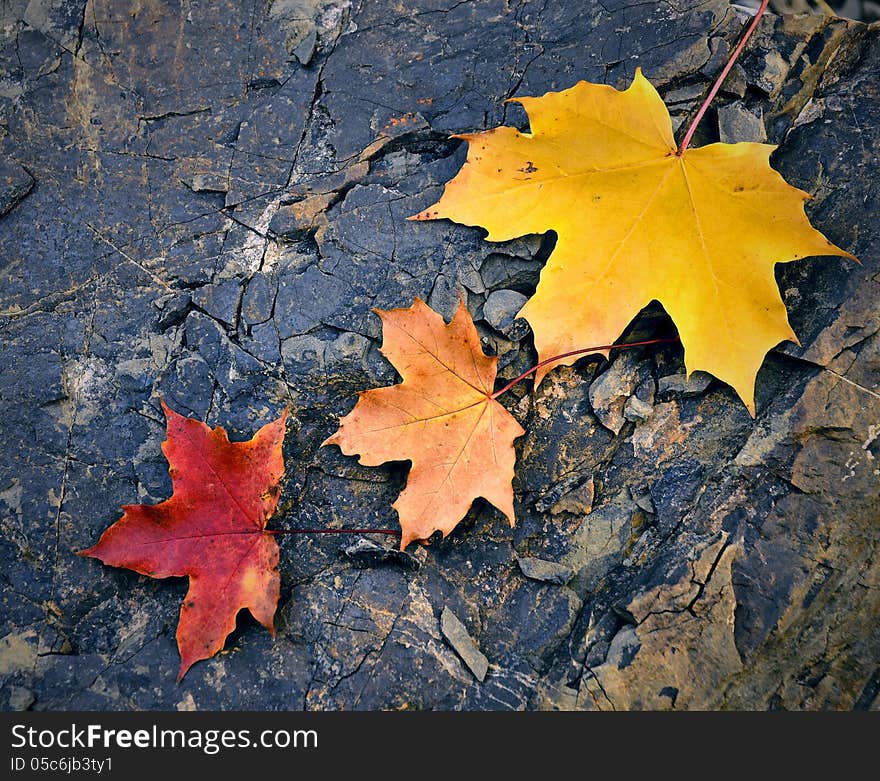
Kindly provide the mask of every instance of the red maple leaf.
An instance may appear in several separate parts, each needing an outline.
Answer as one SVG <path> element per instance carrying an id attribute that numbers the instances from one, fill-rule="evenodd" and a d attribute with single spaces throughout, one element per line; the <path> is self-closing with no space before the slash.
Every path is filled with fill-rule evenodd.
<path id="1" fill-rule="evenodd" d="M 277 505 L 284 468 L 282 450 L 287 410 L 276 420 L 262 427 L 249 442 L 230 442 L 223 427 L 211 428 L 201 421 L 180 416 L 162 402 L 167 422 L 167 440 L 162 444 L 173 485 L 172 497 L 156 505 L 125 505 L 123 517 L 105 531 L 97 544 L 79 554 L 99 559 L 105 564 L 127 568 L 154 578 L 189 576 L 189 590 L 183 602 L 176 635 L 181 658 L 178 682 L 195 662 L 212 656 L 223 647 L 226 637 L 234 629 L 237 613 L 245 608 L 274 635 L 273 618 L 279 597 L 278 546 L 273 535 L 264 530 Z"/>

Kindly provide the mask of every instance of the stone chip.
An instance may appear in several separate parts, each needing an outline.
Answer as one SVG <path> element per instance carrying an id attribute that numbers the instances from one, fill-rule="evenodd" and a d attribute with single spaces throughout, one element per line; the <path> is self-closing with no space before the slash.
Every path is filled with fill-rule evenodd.
<path id="1" fill-rule="evenodd" d="M 762 143 L 767 141 L 767 136 L 762 114 L 759 108 L 756 114 L 748 110 L 742 102 L 736 102 L 720 107 L 717 111 L 720 140 L 724 143 L 751 142 Z"/>
<path id="2" fill-rule="evenodd" d="M 441 630 L 445 639 L 446 639 L 478 681 L 483 682 L 488 670 L 488 661 L 486 657 L 480 650 L 462 622 L 449 607 L 445 606 L 441 615 Z"/>
<path id="3" fill-rule="evenodd" d="M 574 573 L 570 567 L 554 562 L 534 557 L 517 557 L 517 562 L 521 571 L 526 578 L 558 585 L 565 585 L 572 577 Z"/>

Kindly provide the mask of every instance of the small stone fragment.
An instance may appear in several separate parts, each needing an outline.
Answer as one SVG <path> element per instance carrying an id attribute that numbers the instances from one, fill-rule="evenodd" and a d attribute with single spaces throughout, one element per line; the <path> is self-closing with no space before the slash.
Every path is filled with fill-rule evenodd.
<path id="1" fill-rule="evenodd" d="M 446 319 L 450 319 L 456 310 L 461 299 L 461 290 L 457 285 L 457 281 L 442 273 L 439 273 L 427 301 L 428 305 L 436 311 L 440 312 Z"/>
<path id="2" fill-rule="evenodd" d="M 804 105 L 792 124 L 792 129 L 820 119 L 824 116 L 826 109 L 826 100 L 823 98 L 810 98 Z"/>
<path id="3" fill-rule="evenodd" d="M 386 564 L 395 564 L 408 571 L 417 571 L 421 566 L 424 559 L 399 550 L 395 548 L 387 548 L 363 537 L 359 537 L 353 544 L 345 548 L 343 553 L 355 566 L 362 569 L 377 567 Z"/>
<path id="4" fill-rule="evenodd" d="M 317 32 L 313 29 L 293 48 L 292 53 L 303 67 L 308 66 L 314 56 L 317 46 Z"/>
<path id="5" fill-rule="evenodd" d="M 513 330 L 518 312 L 522 309 L 527 300 L 526 296 L 513 290 L 499 290 L 490 294 L 483 307 L 483 317 L 491 326 L 506 335 Z"/>
<path id="6" fill-rule="evenodd" d="M 648 419 L 652 415 L 656 384 L 653 376 L 649 376 L 640 383 L 633 396 L 628 399 L 624 407 L 623 413 L 626 420 L 633 422 L 642 422 Z"/>
<path id="7" fill-rule="evenodd" d="M 626 402 L 649 376 L 650 370 L 646 363 L 641 362 L 639 356 L 634 351 L 627 351 L 617 356 L 606 371 L 593 381 L 589 389 L 589 398 L 594 412 L 603 426 L 617 435 L 625 423 L 624 410 Z"/>
<path id="8" fill-rule="evenodd" d="M 741 98 L 744 97 L 747 89 L 747 80 L 745 71 L 740 64 L 736 63 L 733 67 L 722 85 L 721 92 L 724 93 L 734 95 Z"/>
<path id="9" fill-rule="evenodd" d="M 517 561 L 522 574 L 529 579 L 560 585 L 565 585 L 572 577 L 574 573 L 572 569 L 558 563 L 534 557 L 518 557 Z"/>
<path id="10" fill-rule="evenodd" d="M 764 57 L 764 67 L 762 71 L 755 80 L 755 85 L 769 96 L 775 97 L 787 77 L 790 67 L 788 63 L 778 51 L 773 50 L 766 53 Z"/>
<path id="11" fill-rule="evenodd" d="M 264 323 L 259 323 L 249 326 L 250 334 L 240 336 L 243 348 L 259 360 L 270 363 L 276 364 L 281 362 L 281 355 L 277 329 L 273 321 L 268 321 Z"/>
<path id="12" fill-rule="evenodd" d="M 501 288 L 509 288 L 533 291 L 539 280 L 541 265 L 539 261 L 510 256 L 497 253 L 492 253 L 484 260 L 480 268 L 480 274 L 484 287 L 489 290 Z"/>
<path id="13" fill-rule="evenodd" d="M 251 325 L 268 321 L 271 317 L 274 295 L 271 283 L 266 275 L 256 272 L 248 283 L 243 297 L 241 310 L 244 320 Z"/>
<path id="14" fill-rule="evenodd" d="M 248 82 L 246 86 L 248 91 L 256 91 L 266 89 L 272 89 L 280 87 L 281 85 L 277 79 L 269 77 L 259 77 Z"/>
<path id="15" fill-rule="evenodd" d="M 159 299 L 154 303 L 161 313 L 157 325 L 160 331 L 164 331 L 172 327 L 180 324 L 186 317 L 192 300 L 190 294 L 182 293 Z"/>
<path id="16" fill-rule="evenodd" d="M 709 39 L 710 58 L 700 70 L 700 73 L 708 79 L 714 80 L 729 58 L 730 46 L 726 39 L 719 37 Z"/>
<path id="17" fill-rule="evenodd" d="M 736 102 L 720 107 L 717 112 L 720 140 L 724 143 L 751 142 L 764 143 L 767 139 L 766 131 L 763 121 L 762 110 L 758 109 L 758 115 L 751 112 L 740 102 Z"/>
<path id="18" fill-rule="evenodd" d="M 692 102 L 703 96 L 706 89 L 705 84 L 699 84 L 690 85 L 669 91 L 664 96 L 664 102 L 669 105 Z"/>
<path id="19" fill-rule="evenodd" d="M 268 227 L 270 235 L 280 238 L 292 240 L 300 238 L 321 226 L 326 220 L 324 213 L 335 197 L 335 193 L 319 193 L 302 199 L 291 204 L 280 206 L 278 210 L 272 217 Z"/>
<path id="20" fill-rule="evenodd" d="M 624 407 L 623 414 L 626 420 L 633 422 L 641 422 L 647 420 L 650 416 L 653 410 L 653 406 L 641 400 L 636 396 L 632 396 L 627 401 Z"/>
<path id="21" fill-rule="evenodd" d="M 209 173 L 200 173 L 194 175 L 189 182 L 190 188 L 195 192 L 206 192 L 225 193 L 229 191 L 228 178 L 221 175 Z"/>
<path id="22" fill-rule="evenodd" d="M 417 545 L 412 553 L 409 554 L 417 561 L 419 566 L 424 565 L 427 560 L 427 548 L 423 545 Z"/>
<path id="23" fill-rule="evenodd" d="M 636 489 L 630 488 L 630 494 L 637 507 L 646 513 L 655 515 L 656 511 L 649 489 Z"/>
<path id="24" fill-rule="evenodd" d="M 695 396 L 703 393 L 713 380 L 712 376 L 702 371 L 694 371 L 688 379 L 685 373 L 675 374 L 660 378 L 658 382 L 658 396 L 664 401 L 671 398 Z"/>
<path id="25" fill-rule="evenodd" d="M 595 484 L 591 476 L 586 482 L 567 493 L 550 506 L 550 511 L 553 516 L 563 513 L 569 513 L 577 515 L 588 515 L 592 510 L 595 494 Z M 536 504 L 539 510 L 544 510 Z"/>
<path id="26" fill-rule="evenodd" d="M 481 652 L 463 624 L 447 605 L 445 606 L 441 615 L 441 630 L 445 638 L 479 682 L 483 682 L 488 670 L 488 661 L 485 655 Z"/>

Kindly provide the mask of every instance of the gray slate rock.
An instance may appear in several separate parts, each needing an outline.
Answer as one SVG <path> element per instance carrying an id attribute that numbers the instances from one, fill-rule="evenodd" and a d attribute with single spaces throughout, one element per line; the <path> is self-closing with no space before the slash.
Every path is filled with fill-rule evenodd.
<path id="1" fill-rule="evenodd" d="M 534 557 L 517 557 L 517 562 L 521 571 L 525 577 L 533 580 L 551 583 L 557 585 L 565 585 L 573 576 L 574 572 L 570 567 L 554 562 Z"/>
<path id="2" fill-rule="evenodd" d="M 561 513 L 569 513 L 579 515 L 586 515 L 591 512 L 595 496 L 595 483 L 592 476 L 572 490 L 566 490 L 568 484 L 564 481 L 557 484 L 561 490 L 566 492 L 562 493 L 560 498 L 553 500 L 559 494 L 552 489 L 535 506 L 540 508 L 549 508 L 551 515 L 557 515 Z M 582 479 L 579 474 L 576 479 Z"/>
<path id="3" fill-rule="evenodd" d="M 740 102 L 736 102 L 720 107 L 717 111 L 720 140 L 725 143 L 750 142 L 762 143 L 767 141 L 767 135 L 762 116 L 758 108 L 758 115 L 750 111 Z"/>
<path id="4" fill-rule="evenodd" d="M 441 631 L 446 639 L 478 681 L 483 682 L 488 670 L 488 661 L 485 655 L 481 652 L 463 624 L 447 605 L 441 613 Z"/>
<path id="5" fill-rule="evenodd" d="M 259 272 L 254 274 L 248 283 L 242 299 L 241 313 L 246 322 L 250 324 L 264 323 L 270 319 L 274 300 L 274 292 L 272 281 L 265 275 Z"/>
<path id="6" fill-rule="evenodd" d="M 628 400 L 642 383 L 649 379 L 651 371 L 649 364 L 640 358 L 640 350 L 623 350 L 616 354 L 609 366 L 589 387 L 589 399 L 594 412 L 604 427 L 617 434 L 625 423 L 624 408 Z"/>
<path id="7" fill-rule="evenodd" d="M 639 422 L 647 420 L 653 411 L 653 407 L 650 403 L 643 401 L 634 395 L 628 399 L 624 407 L 623 414 L 625 419 L 632 422 Z"/>
<path id="8" fill-rule="evenodd" d="M 208 193 L 226 193 L 228 190 L 228 184 L 226 178 L 217 174 L 205 173 L 200 173 L 193 176 L 188 182 L 191 189 L 195 192 L 199 193 L 203 192 Z"/>
<path id="9" fill-rule="evenodd" d="M 488 297 L 483 307 L 483 318 L 495 329 L 506 335 L 513 335 L 514 330 L 520 330 L 527 325 L 516 320 L 517 313 L 521 310 L 527 300 L 526 296 L 518 292 L 504 289 L 492 292 Z"/>
<path id="10" fill-rule="evenodd" d="M 183 322 L 190 309 L 192 301 L 191 295 L 184 293 L 179 293 L 157 299 L 154 304 L 160 311 L 157 327 L 160 331 L 164 331 Z"/>
<path id="11" fill-rule="evenodd" d="M 710 374 L 700 371 L 694 371 L 689 378 L 683 373 L 661 377 L 658 381 L 658 396 L 663 400 L 678 397 L 698 396 L 707 389 L 714 379 Z"/>
<path id="12" fill-rule="evenodd" d="M 647 513 L 654 515 L 656 511 L 650 492 L 647 488 L 637 487 L 630 488 L 630 494 L 637 507 Z"/>
<path id="13" fill-rule="evenodd" d="M 634 395 L 629 398 L 624 406 L 623 414 L 626 420 L 633 422 L 642 422 L 648 419 L 653 411 L 653 405 L 655 393 L 655 384 L 653 376 L 642 381 L 635 391 Z"/>
<path id="14" fill-rule="evenodd" d="M 493 253 L 486 257 L 480 268 L 480 276 L 486 290 L 495 290 L 501 288 L 506 288 L 516 290 L 520 292 L 533 292 L 539 281 L 541 263 L 535 260 Z"/>
<path id="15" fill-rule="evenodd" d="M 315 30 L 311 30 L 307 34 L 293 49 L 292 53 L 302 66 L 308 66 L 312 60 L 315 54 L 317 46 L 317 34 Z"/>

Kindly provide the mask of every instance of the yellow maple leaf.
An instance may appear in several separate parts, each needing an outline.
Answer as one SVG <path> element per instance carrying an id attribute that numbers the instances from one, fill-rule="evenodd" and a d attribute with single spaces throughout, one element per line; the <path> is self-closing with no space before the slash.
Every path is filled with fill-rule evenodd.
<path id="1" fill-rule="evenodd" d="M 688 373 L 701 369 L 732 385 L 754 416 L 754 379 L 767 351 L 784 339 L 796 340 L 774 277 L 774 264 L 817 255 L 854 256 L 831 243 L 809 224 L 802 205 L 809 195 L 790 185 L 768 164 L 775 146 L 755 143 L 712 144 L 678 154 L 669 114 L 655 88 L 639 71 L 626 91 L 582 81 L 566 91 L 516 99 L 529 114 L 530 134 L 505 126 L 461 137 L 470 142 L 466 164 L 447 185 L 440 201 L 410 219 L 447 219 L 488 229 L 488 241 L 506 241 L 525 234 L 556 230 L 559 240 L 541 276 L 537 291 L 518 314 L 531 324 L 540 361 L 587 345 L 613 343 L 633 317 L 652 300 L 660 301 L 679 329 Z M 555 365 L 574 363 L 576 356 L 544 366 L 536 375 L 536 384 Z"/>
<path id="2" fill-rule="evenodd" d="M 345 455 L 360 454 L 359 463 L 370 467 L 397 460 L 410 460 L 412 464 L 406 486 L 393 505 L 398 512 L 402 529 L 401 550 L 414 540 L 428 539 L 438 529 L 446 536 L 465 515 L 476 497 L 483 497 L 503 512 L 513 526 L 514 520 L 512 481 L 516 455 L 512 442 L 526 432 L 493 395 L 498 358 L 484 355 L 476 328 L 463 302 L 449 324 L 418 297 L 412 307 L 378 312 L 383 324 L 383 353 L 403 377 L 401 384 L 362 392 L 353 411 L 341 419 L 338 431 L 322 444 L 337 444 Z"/>

